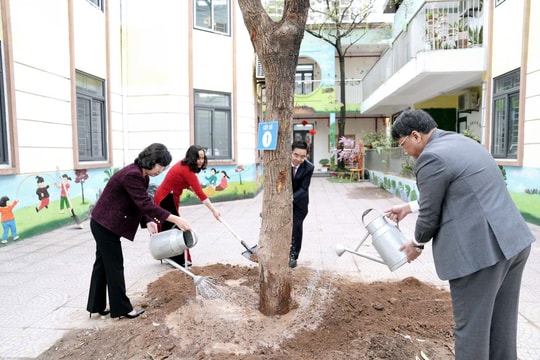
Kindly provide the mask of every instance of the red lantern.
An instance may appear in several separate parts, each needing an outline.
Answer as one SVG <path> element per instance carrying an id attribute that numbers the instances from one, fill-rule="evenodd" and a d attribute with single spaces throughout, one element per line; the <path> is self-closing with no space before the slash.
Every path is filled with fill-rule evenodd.
<path id="1" fill-rule="evenodd" d="M 315 135 L 316 134 L 316 130 L 315 129 L 312 129 L 308 132 L 312 135 Z"/>
<path id="2" fill-rule="evenodd" d="M 308 122 L 304 120 L 304 121 L 301 122 L 302 125 L 305 126 L 309 123 Z"/>

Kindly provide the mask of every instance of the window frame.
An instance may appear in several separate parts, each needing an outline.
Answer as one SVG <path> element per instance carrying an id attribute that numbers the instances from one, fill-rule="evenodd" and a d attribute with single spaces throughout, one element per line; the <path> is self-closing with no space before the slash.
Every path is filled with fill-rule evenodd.
<path id="1" fill-rule="evenodd" d="M 104 4 L 105 0 L 86 0 L 94 6 L 102 11 L 104 11 Z"/>
<path id="2" fill-rule="evenodd" d="M 308 95 L 314 91 L 314 72 L 315 64 L 298 64 L 296 69 L 295 78 L 295 95 Z M 309 75 L 309 78 L 306 78 L 306 75 Z"/>
<path id="3" fill-rule="evenodd" d="M 83 91 L 81 87 L 76 83 L 76 127 L 75 127 L 77 143 L 77 154 L 79 162 L 83 163 L 108 161 L 108 138 L 107 115 L 107 106 L 106 85 L 105 80 L 95 76 L 80 71 L 76 71 L 77 82 L 83 77 L 97 81 L 101 83 L 101 94 L 94 94 Z M 86 149 L 89 153 L 81 154 L 81 146 L 83 146 L 80 132 L 82 127 L 86 127 L 91 130 L 83 135 L 87 138 L 89 134 L 91 139 L 85 139 L 90 142 L 90 147 Z M 90 118 L 80 118 L 79 113 L 79 107 L 82 101 L 89 102 Z M 93 109 L 95 104 L 101 105 L 100 108 L 99 131 L 94 131 L 96 126 L 93 126 L 95 122 Z M 101 153 L 98 154 L 93 152 L 95 142 L 91 135 L 98 133 L 100 137 L 100 147 Z M 81 121 L 89 122 L 81 125 Z"/>
<path id="4" fill-rule="evenodd" d="M 232 111 L 232 97 L 231 93 L 211 91 L 196 89 L 194 91 L 194 138 L 196 144 L 202 146 L 205 150 L 208 160 L 233 161 L 233 134 Z M 220 125 L 215 123 L 221 119 L 216 118 L 216 114 L 226 114 L 226 121 L 227 133 L 225 134 L 226 150 L 228 154 L 224 155 L 219 154 L 216 150 L 223 149 L 215 144 L 219 142 L 219 137 L 224 135 L 221 131 L 216 129 Z M 224 96 L 227 101 L 228 105 L 215 105 L 198 103 L 197 100 L 201 94 L 216 95 Z M 203 112 L 211 115 L 209 120 L 210 134 L 200 134 L 202 126 L 198 124 L 205 119 L 199 119 L 198 113 Z M 211 144 L 205 144 L 201 138 L 209 136 Z"/>
<path id="5" fill-rule="evenodd" d="M 520 126 L 519 115 L 520 105 L 519 101 L 520 95 L 520 69 L 518 68 L 497 77 L 493 79 L 492 119 L 491 155 L 496 159 L 505 160 L 517 160 L 519 153 L 519 134 Z M 498 90 L 499 85 L 509 81 L 513 84 L 509 87 Z M 504 109 L 501 111 L 497 109 L 502 102 Z M 518 106 L 511 106 L 513 104 Z"/>
<path id="6" fill-rule="evenodd" d="M 215 22 L 216 18 L 216 10 L 214 4 L 215 0 L 193 0 L 193 27 L 196 29 L 210 32 L 223 35 L 230 36 L 231 34 L 231 21 L 232 23 L 231 14 L 231 0 L 221 0 L 226 2 L 226 27 L 225 31 L 216 29 L 216 25 L 219 24 Z M 212 24 L 207 26 L 200 25 L 197 18 L 198 12 L 198 8 L 197 4 L 202 1 L 210 3 L 208 5 L 210 8 L 210 14 L 206 19 Z"/>
<path id="7" fill-rule="evenodd" d="M 4 44 L 1 40 L 0 43 L 0 166 L 10 166 L 10 152 L 9 125 L 6 103 L 7 105 L 7 97 L 5 79 L 5 73 L 4 52 L 3 48 Z"/>

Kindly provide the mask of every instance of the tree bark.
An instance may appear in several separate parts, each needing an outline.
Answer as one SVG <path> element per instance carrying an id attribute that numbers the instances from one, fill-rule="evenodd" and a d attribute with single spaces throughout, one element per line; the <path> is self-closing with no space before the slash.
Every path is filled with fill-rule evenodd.
<path id="1" fill-rule="evenodd" d="M 283 15 L 280 21 L 274 22 L 265 11 L 260 0 L 237 0 L 254 47 L 264 69 L 266 85 L 266 111 L 263 121 L 278 121 L 279 126 L 276 150 L 265 150 L 263 154 L 264 176 L 264 187 L 262 217 L 262 223 L 259 238 L 259 249 L 258 256 L 260 276 L 260 295 L 259 310 L 266 315 L 275 315 L 289 313 L 292 304 L 290 271 L 288 261 L 292 230 L 291 141 L 296 68 L 309 8 L 309 0 L 285 0 Z"/>

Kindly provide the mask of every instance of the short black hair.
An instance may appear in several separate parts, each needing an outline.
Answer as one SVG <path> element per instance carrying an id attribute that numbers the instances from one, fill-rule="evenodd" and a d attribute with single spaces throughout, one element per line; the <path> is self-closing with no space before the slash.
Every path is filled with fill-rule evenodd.
<path id="1" fill-rule="evenodd" d="M 10 200 L 9 197 L 5 196 L 2 196 L 0 199 L 0 207 L 4 207 L 6 206 L 8 201 Z"/>
<path id="2" fill-rule="evenodd" d="M 307 150 L 308 148 L 308 146 L 306 142 L 304 141 L 294 141 L 292 144 L 292 150 L 295 151 L 293 150 L 297 148 L 299 149 L 303 149 Z"/>
<path id="3" fill-rule="evenodd" d="M 166 167 L 171 163 L 172 157 L 168 150 L 166 146 L 160 143 L 153 143 L 144 149 L 138 156 L 134 161 L 139 167 L 145 169 L 149 170 L 153 169 L 156 164 L 160 164 L 161 166 Z"/>
<path id="4" fill-rule="evenodd" d="M 415 109 L 413 110 L 406 110 L 400 114 L 392 125 L 391 134 L 393 139 L 397 140 L 402 137 L 410 135 L 414 130 L 424 134 L 429 133 L 432 129 L 437 128 L 437 124 L 430 114 L 423 110 L 419 109 Z"/>

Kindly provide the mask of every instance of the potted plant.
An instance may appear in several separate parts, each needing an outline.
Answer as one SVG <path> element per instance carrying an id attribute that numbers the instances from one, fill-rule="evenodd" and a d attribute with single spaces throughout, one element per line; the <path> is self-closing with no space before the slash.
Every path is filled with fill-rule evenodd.
<path id="1" fill-rule="evenodd" d="M 354 140 L 342 136 L 338 141 L 339 147 L 336 149 L 334 149 L 334 155 L 336 155 L 339 162 L 343 162 L 346 164 L 351 164 L 357 161 L 357 158 L 360 153 L 360 149 L 359 145 L 355 144 Z"/>
<path id="2" fill-rule="evenodd" d="M 467 48 L 468 46 L 468 41 L 469 35 L 467 25 L 463 23 L 465 22 L 460 21 L 456 23 L 456 28 L 457 32 L 456 37 L 456 47 L 459 48 Z"/>
<path id="3" fill-rule="evenodd" d="M 476 46 L 483 44 L 483 26 L 479 26 L 481 27 L 469 28 L 468 31 L 468 40 L 471 45 Z"/>
<path id="4" fill-rule="evenodd" d="M 369 133 L 364 134 L 362 138 L 364 140 L 364 144 L 366 148 L 371 149 L 375 149 L 382 146 L 386 143 L 386 137 L 384 134 L 376 132 L 367 132 Z"/>
<path id="5" fill-rule="evenodd" d="M 319 160 L 319 163 L 322 167 L 323 171 L 327 171 L 330 166 L 330 160 L 325 158 Z"/>

